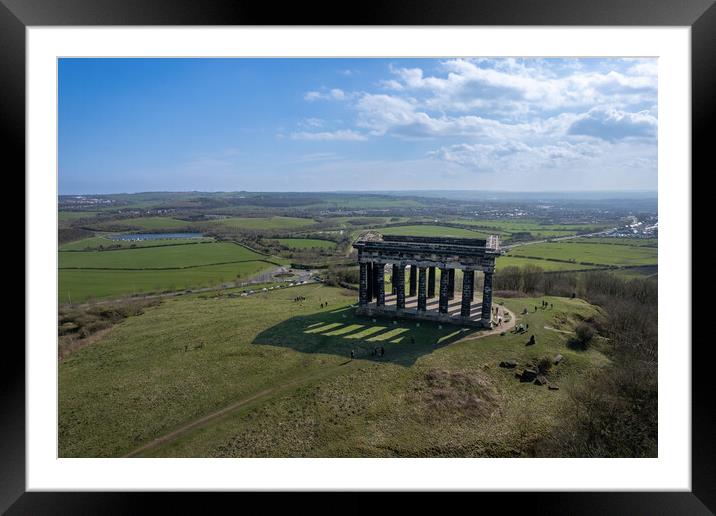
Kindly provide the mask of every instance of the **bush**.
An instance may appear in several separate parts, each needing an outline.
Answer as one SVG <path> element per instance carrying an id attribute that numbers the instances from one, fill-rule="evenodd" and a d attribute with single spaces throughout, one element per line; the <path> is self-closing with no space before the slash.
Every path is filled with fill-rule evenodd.
<path id="1" fill-rule="evenodd" d="M 551 368 L 553 363 L 551 358 L 546 356 L 541 358 L 537 362 L 537 368 L 541 374 L 545 375 L 549 372 Z"/>
<path id="2" fill-rule="evenodd" d="M 585 346 L 592 340 L 596 333 L 593 327 L 586 323 L 581 323 L 576 327 L 575 331 L 577 335 L 577 338 L 582 345 Z"/>

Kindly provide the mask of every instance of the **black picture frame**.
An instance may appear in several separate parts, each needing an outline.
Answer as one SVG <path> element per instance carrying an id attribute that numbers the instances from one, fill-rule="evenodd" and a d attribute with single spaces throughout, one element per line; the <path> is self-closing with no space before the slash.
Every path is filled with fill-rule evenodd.
<path id="1" fill-rule="evenodd" d="M 270 3 L 223 0 L 0 0 L 0 67 L 3 87 L 0 97 L 0 124 L 3 130 L 4 157 L 24 169 L 25 161 L 25 29 L 32 26 L 183 25 L 480 25 L 627 26 L 691 26 L 692 110 L 692 179 L 696 170 L 711 164 L 707 131 L 715 113 L 716 73 L 716 7 L 713 0 L 687 0 L 680 2 L 665 0 L 544 0 L 537 2 L 526 0 L 472 1 L 468 0 L 359 2 L 355 4 L 287 2 L 279 7 Z M 695 338 L 692 350 L 692 492 L 483 493 L 478 495 L 501 504 L 506 497 L 513 508 L 529 506 L 529 512 L 567 514 L 711 514 L 716 510 L 716 465 L 715 443 L 716 429 L 712 391 L 708 340 L 698 345 Z M 180 508 L 189 511 L 195 501 L 184 494 L 168 499 L 163 493 L 49 493 L 25 492 L 25 358 L 23 349 L 16 345 L 5 347 L 0 383 L 0 509 L 10 514 L 123 513 L 140 511 L 150 499 L 158 498 L 164 509 Z M 204 513 L 215 503 L 225 503 L 227 495 L 198 500 Z"/>

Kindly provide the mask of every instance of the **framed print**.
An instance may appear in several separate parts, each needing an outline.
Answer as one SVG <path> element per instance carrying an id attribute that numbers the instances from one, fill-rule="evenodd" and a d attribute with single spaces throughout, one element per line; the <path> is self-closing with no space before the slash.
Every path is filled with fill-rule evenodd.
<path id="1" fill-rule="evenodd" d="M 711 513 L 715 504 L 708 348 L 692 337 L 693 316 L 701 312 L 692 300 L 692 169 L 704 166 L 713 101 L 716 8 L 708 0 L 675 7 L 659 2 L 615 3 L 529 2 L 368 4 L 350 18 L 312 7 L 277 11 L 231 2 L 74 2 L 71 8 L 54 3 L 2 1 L 3 114 L 9 151 L 26 170 L 26 348 L 14 360 L 3 391 L 2 507 L 15 514 L 134 508 L 141 491 L 468 491 L 535 502 L 543 512 Z"/>

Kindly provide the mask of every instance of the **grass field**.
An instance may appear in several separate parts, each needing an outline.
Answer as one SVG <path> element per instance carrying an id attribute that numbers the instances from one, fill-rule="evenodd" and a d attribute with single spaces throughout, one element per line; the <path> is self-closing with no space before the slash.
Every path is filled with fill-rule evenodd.
<path id="1" fill-rule="evenodd" d="M 60 303 L 82 303 L 92 299 L 118 298 L 123 296 L 181 290 L 192 288 L 210 287 L 237 279 L 246 280 L 258 273 L 276 267 L 265 261 L 248 261 L 230 264 L 198 266 L 186 269 L 146 270 L 59 270 L 58 298 Z"/>
<path id="2" fill-rule="evenodd" d="M 232 243 L 218 242 L 212 243 L 130 249 L 112 250 L 113 251 L 67 252 L 59 253 L 59 265 L 61 269 L 70 268 L 95 269 L 99 268 L 116 269 L 157 269 L 178 268 L 212 264 L 257 260 L 265 257 L 246 248 Z"/>
<path id="3" fill-rule="evenodd" d="M 526 256 L 535 256 L 547 259 L 570 260 L 577 262 L 585 262 L 604 265 L 657 265 L 657 249 L 650 247 L 639 247 L 593 243 L 579 243 L 553 242 L 551 243 L 536 244 L 517 247 L 509 252 L 509 256 L 513 257 Z"/>
<path id="4" fill-rule="evenodd" d="M 621 245 L 643 247 L 658 247 L 658 239 L 654 238 L 626 238 L 604 237 L 591 237 L 589 238 L 576 238 L 567 242 L 572 243 L 587 243 L 598 244 Z"/>
<path id="5" fill-rule="evenodd" d="M 549 232 L 566 235 L 573 234 L 579 231 L 598 231 L 607 227 L 601 224 L 547 224 L 529 220 L 517 220 L 513 221 L 507 220 L 487 220 L 459 219 L 454 222 L 457 222 L 501 230 L 508 232 L 519 232 L 523 231 L 536 232 Z"/>
<path id="6" fill-rule="evenodd" d="M 245 280 L 252 275 L 274 266 L 266 257 L 239 245 L 224 242 L 216 243 L 173 245 L 104 251 L 59 252 L 59 299 L 61 303 L 72 302 L 83 302 L 91 298 L 97 299 L 142 293 L 184 289 L 190 287 L 214 286 L 221 282 L 234 280 L 238 277 Z"/>
<path id="7" fill-rule="evenodd" d="M 408 226 L 402 226 L 379 228 L 377 229 L 380 233 L 388 235 L 421 236 L 473 238 L 485 238 L 488 234 L 461 228 L 430 225 L 410 225 Z"/>
<path id="8" fill-rule="evenodd" d="M 537 345 L 525 346 L 528 336 L 511 334 L 469 340 L 476 335 L 451 325 L 388 323 L 355 316 L 349 306 L 355 301 L 356 293 L 316 284 L 240 298 L 197 299 L 194 295 L 171 299 L 115 326 L 99 343 L 83 348 L 59 362 L 59 456 L 64 457 L 121 456 L 154 439 L 213 412 L 238 403 L 236 409 L 142 454 L 148 456 L 234 457 L 249 456 L 476 456 L 497 457 L 530 455 L 532 443 L 559 422 L 558 412 L 569 403 L 569 391 L 588 369 L 608 363 L 598 350 L 574 351 L 565 345 L 570 335 L 543 328 L 547 325 L 569 332 L 580 316 L 593 314 L 595 309 L 579 299 L 549 298 L 555 309 L 520 316 L 536 337 Z M 514 370 L 498 368 L 499 361 L 516 358 L 522 364 L 559 353 L 566 358 L 548 374 L 561 388 L 555 391 L 514 379 Z M 530 298 L 504 301 L 516 314 L 540 302 Z M 386 348 L 385 358 L 371 357 L 369 350 L 380 344 Z M 303 303 L 292 301 L 298 294 L 307 298 Z M 349 360 L 350 349 L 356 350 L 357 360 Z M 328 301 L 328 308 L 320 309 L 319 303 Z"/>
<path id="9" fill-rule="evenodd" d="M 100 212 L 93 211 L 58 211 L 58 222 L 68 222 L 84 218 L 92 219 Z"/>
<path id="10" fill-rule="evenodd" d="M 496 270 L 498 271 L 502 268 L 510 266 L 524 267 L 526 265 L 531 265 L 539 267 L 547 271 L 556 271 L 581 270 L 594 268 L 595 266 L 584 265 L 572 263 L 559 262 L 546 260 L 523 258 L 507 255 L 497 257 L 496 264 Z"/>
<path id="11" fill-rule="evenodd" d="M 125 226 L 131 226 L 136 228 L 149 230 L 168 229 L 188 228 L 192 226 L 192 222 L 185 221 L 167 217 L 139 217 L 137 218 L 122 219 L 116 221 L 108 222 L 107 225 L 111 225 L 113 224 Z"/>
<path id="12" fill-rule="evenodd" d="M 326 249 L 331 249 L 336 247 L 336 243 L 328 240 L 312 239 L 288 238 L 290 239 L 277 239 L 280 244 L 295 249 L 319 248 Z"/>
<path id="13" fill-rule="evenodd" d="M 87 249 L 97 249 L 101 246 L 104 248 L 111 246 L 119 246 L 123 248 L 142 247 L 152 247 L 170 245 L 175 245 L 192 244 L 200 242 L 209 242 L 214 239 L 208 238 L 172 239 L 127 241 L 128 240 L 114 240 L 101 236 L 97 236 L 80 240 L 61 245 L 59 251 L 81 251 Z"/>
<path id="14" fill-rule="evenodd" d="M 253 218 L 245 217 L 237 217 L 218 220 L 214 224 L 235 229 L 254 230 L 269 230 L 292 229 L 307 227 L 316 223 L 313 219 L 290 217 L 285 217 L 276 216 L 272 217 L 257 217 Z"/>

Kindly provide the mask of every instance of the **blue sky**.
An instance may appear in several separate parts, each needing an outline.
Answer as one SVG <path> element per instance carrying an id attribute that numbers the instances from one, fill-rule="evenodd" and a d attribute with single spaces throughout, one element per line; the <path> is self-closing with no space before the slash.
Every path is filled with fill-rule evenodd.
<path id="1" fill-rule="evenodd" d="M 61 194 L 113 193 L 148 191 L 290 191 L 459 189 L 528 191 L 657 190 L 657 59 L 455 59 L 439 59 L 61 59 L 59 65 L 59 188 Z"/>

